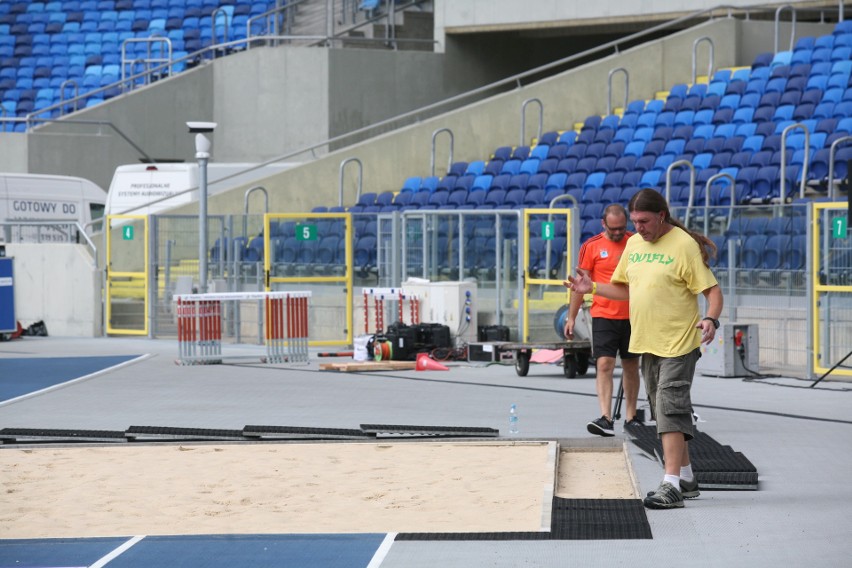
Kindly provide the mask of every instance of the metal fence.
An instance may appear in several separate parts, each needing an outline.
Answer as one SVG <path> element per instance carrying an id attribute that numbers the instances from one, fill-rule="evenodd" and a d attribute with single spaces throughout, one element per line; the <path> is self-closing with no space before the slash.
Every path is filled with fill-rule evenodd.
<path id="1" fill-rule="evenodd" d="M 523 279 L 532 273 L 562 280 L 567 274 L 566 251 L 575 250 L 588 233 L 573 238 L 564 222 L 557 225 L 547 258 L 547 247 L 537 248 L 527 267 L 518 265 L 527 229 L 518 226 L 519 210 L 470 211 L 460 210 L 415 210 L 390 213 L 354 215 L 353 289 L 369 286 L 398 286 L 408 279 L 439 281 L 473 280 L 477 285 L 479 324 L 506 324 L 517 337 L 522 302 L 530 302 L 530 327 L 534 340 L 557 340 L 554 314 L 567 300 L 562 287 L 535 287 L 524 298 Z M 846 296 L 831 292 L 817 308 L 823 315 L 829 348 L 809 347 L 811 300 L 807 267 L 809 232 L 816 225 L 809 219 L 805 205 L 748 205 L 721 209 L 696 208 L 688 222 L 691 229 L 704 230 L 720 248 L 712 266 L 725 293 L 725 321 L 758 325 L 760 332 L 760 366 L 805 374 L 811 348 L 821 352 L 824 362 L 840 359 L 852 347 L 852 311 Z M 152 227 L 151 275 L 156 281 L 152 301 L 152 335 L 166 337 L 176 334 L 171 297 L 176 292 L 190 293 L 197 282 L 197 217 L 165 216 L 158 216 Z M 263 215 L 234 215 L 210 218 L 210 272 L 215 291 L 232 292 L 264 290 L 263 252 L 250 245 L 262 233 Z M 839 284 L 852 283 L 852 247 L 846 239 L 828 239 L 817 229 L 825 242 L 818 270 L 820 280 Z M 298 274 L 306 279 L 329 270 L 328 264 L 310 262 L 275 249 L 272 270 L 275 274 Z M 324 318 L 345 322 L 345 309 L 361 310 L 359 306 L 334 308 L 329 302 Z M 529 226 L 530 240 L 542 245 L 538 219 Z M 595 224 L 581 218 L 577 225 L 587 231 Z M 686 215 L 684 210 L 672 209 L 675 215 Z M 321 295 L 336 294 L 318 287 Z M 252 323 L 243 322 L 243 330 L 252 328 Z"/>

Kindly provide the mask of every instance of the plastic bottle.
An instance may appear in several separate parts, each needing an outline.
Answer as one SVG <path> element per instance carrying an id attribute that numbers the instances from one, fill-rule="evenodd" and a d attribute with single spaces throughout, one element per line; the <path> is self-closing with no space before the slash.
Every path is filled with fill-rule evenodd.
<path id="1" fill-rule="evenodd" d="M 512 404 L 510 407 L 509 416 L 509 434 L 519 434 L 519 419 L 516 405 Z"/>

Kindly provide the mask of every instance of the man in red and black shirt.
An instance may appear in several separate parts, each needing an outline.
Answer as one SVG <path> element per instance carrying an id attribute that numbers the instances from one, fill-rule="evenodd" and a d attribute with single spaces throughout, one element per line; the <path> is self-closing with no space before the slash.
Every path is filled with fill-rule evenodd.
<path id="1" fill-rule="evenodd" d="M 590 433 L 605 436 L 614 436 L 614 427 L 612 415 L 613 375 L 617 355 L 621 355 L 622 373 L 622 382 L 624 389 L 627 423 L 635 422 L 639 384 L 639 355 L 628 351 L 630 337 L 629 302 L 611 300 L 595 294 L 591 305 L 593 355 L 596 360 L 596 388 L 601 411 L 601 417 L 589 422 L 586 428 Z M 603 231 L 584 242 L 579 251 L 579 268 L 589 271 L 592 281 L 608 283 L 624 251 L 627 239 L 633 234 L 627 230 L 628 215 L 622 205 L 612 204 L 604 209 L 602 222 Z M 565 337 L 573 340 L 576 317 L 583 301 L 582 295 L 571 292 L 569 313 L 565 323 Z"/>

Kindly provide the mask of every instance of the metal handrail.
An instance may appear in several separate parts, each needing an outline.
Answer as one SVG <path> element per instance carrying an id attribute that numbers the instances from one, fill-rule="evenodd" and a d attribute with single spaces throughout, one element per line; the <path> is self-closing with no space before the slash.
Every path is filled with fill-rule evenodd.
<path id="1" fill-rule="evenodd" d="M 224 41 L 223 43 L 227 44 L 229 40 L 228 36 L 229 30 L 230 17 L 227 11 L 222 7 L 215 8 L 211 14 L 211 34 L 212 32 L 211 42 L 215 44 L 216 40 L 217 17 L 220 12 L 224 15 L 223 37 Z"/>
<path id="2" fill-rule="evenodd" d="M 6 221 L 0 223 L 0 227 L 13 227 L 18 226 L 41 227 L 55 227 L 59 226 L 72 227 L 77 230 L 77 235 L 82 236 L 87 246 L 92 250 L 92 255 L 97 269 L 98 265 L 98 260 L 97 247 L 88 235 L 82 225 L 76 221 Z M 68 234 L 69 241 L 64 241 L 70 243 L 71 235 Z M 97 222 L 102 222 L 104 219 L 98 219 Z M 38 232 L 39 238 L 41 237 L 41 232 Z M 55 243 L 58 241 L 51 241 L 50 242 Z"/>
<path id="3" fill-rule="evenodd" d="M 835 159 L 836 147 L 840 144 L 844 142 L 852 141 L 852 135 L 848 135 L 839 138 L 833 141 L 830 147 L 829 156 L 828 181 L 828 194 L 832 199 L 836 199 L 834 179 Z"/>
<path id="4" fill-rule="evenodd" d="M 806 125 L 802 123 L 795 123 L 788 126 L 782 131 L 781 140 L 780 186 L 779 199 L 781 204 L 786 204 L 786 138 L 789 131 L 799 128 L 803 130 L 805 134 L 805 147 L 807 151 L 804 154 L 800 190 L 800 197 L 804 197 L 807 179 L 807 175 L 809 162 L 810 142 L 810 134 Z"/>
<path id="5" fill-rule="evenodd" d="M 611 69 L 608 75 L 608 86 L 607 109 L 607 115 L 612 115 L 612 78 L 615 73 L 620 72 L 624 73 L 625 81 L 624 100 L 622 108 L 626 108 L 628 106 L 629 96 L 629 74 L 627 70 L 622 67 Z"/>
<path id="6" fill-rule="evenodd" d="M 436 139 L 439 134 L 446 132 L 449 136 L 450 144 L 449 148 L 447 172 L 449 172 L 453 163 L 454 149 L 454 135 L 451 129 L 444 127 L 436 130 L 432 133 L 431 142 L 431 151 L 430 166 L 431 176 L 435 176 Z"/>
<path id="7" fill-rule="evenodd" d="M 520 129 L 519 146 L 525 145 L 526 114 L 526 108 L 529 103 L 537 103 L 539 110 L 539 119 L 536 140 L 541 138 L 543 126 L 543 104 L 541 100 L 537 98 L 530 98 L 523 101 L 521 108 Z"/>
<path id="8" fill-rule="evenodd" d="M 704 221 L 703 231 L 705 235 L 709 234 L 709 220 L 710 198 L 710 187 L 717 179 L 726 178 L 730 179 L 732 194 L 731 204 L 729 211 L 728 225 L 729 227 L 733 214 L 733 206 L 734 202 L 733 195 L 735 195 L 736 181 L 732 175 L 726 172 L 719 172 L 708 179 L 705 185 Z"/>
<path id="9" fill-rule="evenodd" d="M 255 191 L 262 191 L 264 198 L 264 213 L 268 213 L 269 209 L 268 193 L 265 187 L 259 185 L 252 187 L 245 192 L 244 199 L 244 214 L 248 215 L 249 201 L 250 194 L 251 194 Z"/>
<path id="10" fill-rule="evenodd" d="M 132 76 L 133 67 L 139 60 L 128 61 L 126 54 L 127 45 L 131 43 L 146 43 L 147 57 L 144 61 L 146 64 L 151 63 L 161 63 L 161 67 L 172 65 L 172 42 L 168 37 L 158 36 L 152 36 L 147 38 L 129 38 L 124 40 L 121 45 L 121 82 L 123 86 L 127 78 L 125 74 L 127 64 L 131 64 L 131 74 Z M 167 51 L 167 57 L 162 57 L 156 58 L 152 57 L 152 44 L 166 43 Z"/>
<path id="11" fill-rule="evenodd" d="M 697 48 L 700 43 L 705 42 L 709 43 L 709 55 L 707 76 L 709 81 L 712 76 L 715 65 L 715 44 L 711 38 L 707 36 L 699 37 L 693 42 L 692 59 L 692 84 L 696 83 L 697 75 Z"/>
<path id="12" fill-rule="evenodd" d="M 343 196 L 344 174 L 345 167 L 348 163 L 352 162 L 357 163 L 359 175 L 357 192 L 355 202 L 357 203 L 361 196 L 363 185 L 363 165 L 360 159 L 353 157 L 351 157 L 341 161 L 339 168 L 339 206 L 343 208 L 344 204 Z"/>
<path id="13" fill-rule="evenodd" d="M 73 104 L 74 112 L 78 111 L 77 105 L 77 101 L 79 98 L 79 87 L 77 82 L 73 79 L 69 78 L 63 82 L 60 86 L 60 102 L 63 103 L 65 102 L 65 89 L 69 86 L 73 86 L 74 91 Z"/>
<path id="14" fill-rule="evenodd" d="M 687 166 L 690 170 L 690 189 L 686 214 L 685 220 L 688 222 L 689 217 L 694 198 L 694 193 L 696 173 L 695 166 L 688 160 L 683 159 L 671 163 L 666 170 L 666 180 L 665 193 L 666 201 L 670 203 L 671 201 L 671 173 L 674 168 L 682 166 Z"/>
<path id="15" fill-rule="evenodd" d="M 795 7 L 789 4 L 785 4 L 777 8 L 775 13 L 774 34 L 774 52 L 776 55 L 779 51 L 779 40 L 780 18 L 780 13 L 786 8 L 790 8 L 792 15 L 791 34 L 790 39 L 789 50 L 792 50 L 794 46 L 795 33 L 796 27 L 796 18 L 797 12 Z"/>

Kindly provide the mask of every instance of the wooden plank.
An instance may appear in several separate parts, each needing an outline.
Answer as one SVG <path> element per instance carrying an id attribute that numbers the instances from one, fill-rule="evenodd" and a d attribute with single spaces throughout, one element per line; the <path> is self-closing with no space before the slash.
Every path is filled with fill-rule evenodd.
<path id="1" fill-rule="evenodd" d="M 416 361 L 368 361 L 366 362 L 328 363 L 320 364 L 320 370 L 333 370 L 343 372 L 387 371 L 388 370 L 412 370 L 416 369 Z"/>

